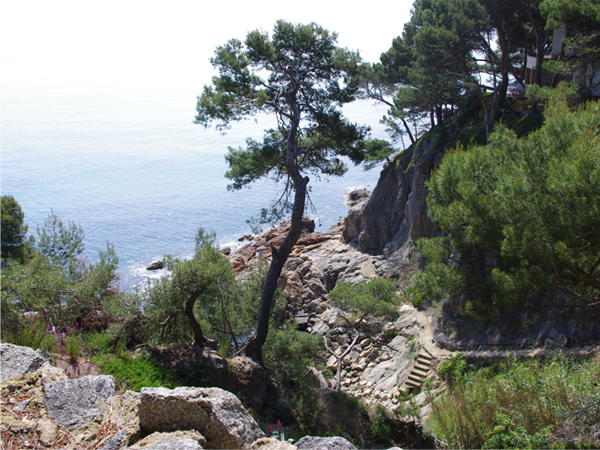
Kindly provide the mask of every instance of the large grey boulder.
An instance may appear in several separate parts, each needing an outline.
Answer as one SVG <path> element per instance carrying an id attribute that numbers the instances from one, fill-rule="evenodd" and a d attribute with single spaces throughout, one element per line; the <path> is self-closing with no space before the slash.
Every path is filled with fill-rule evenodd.
<path id="1" fill-rule="evenodd" d="M 140 424 L 144 432 L 187 430 L 198 430 L 207 440 L 206 448 L 226 449 L 231 448 L 248 448 L 255 440 L 265 436 L 255 421 L 247 412 L 237 397 L 230 392 L 217 388 L 201 388 L 181 387 L 173 390 L 162 388 L 142 388 L 141 393 L 141 399 L 139 409 Z"/>
<path id="2" fill-rule="evenodd" d="M 95 376 L 92 375 L 70 380 L 60 381 L 47 385 L 45 389 L 44 402 L 46 408 L 55 421 L 69 430 L 85 427 L 89 423 L 96 418 L 102 416 L 102 412 L 97 403 L 102 399 L 115 395 L 115 386 L 113 377 L 104 375 Z"/>
<path id="3" fill-rule="evenodd" d="M 49 363 L 49 358 L 40 351 L 36 351 L 28 347 L 24 347 L 11 344 L 3 344 L 0 344 L 0 366 L 1 380 L 9 379 L 18 376 L 23 376 Z"/>
<path id="4" fill-rule="evenodd" d="M 357 448 L 344 438 L 338 436 L 334 437 L 325 437 L 305 436 L 294 445 L 300 450 L 356 450 Z"/>

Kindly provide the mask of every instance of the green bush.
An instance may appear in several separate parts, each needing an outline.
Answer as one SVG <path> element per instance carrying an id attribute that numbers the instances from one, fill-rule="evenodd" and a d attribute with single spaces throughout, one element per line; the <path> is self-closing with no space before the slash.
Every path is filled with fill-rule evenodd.
<path id="1" fill-rule="evenodd" d="M 451 385 L 461 382 L 466 372 L 467 366 L 466 361 L 461 358 L 461 353 L 453 355 L 449 360 L 443 362 L 437 372 L 440 377 L 446 381 Z"/>
<path id="2" fill-rule="evenodd" d="M 489 446 L 495 446 L 521 439 L 524 444 L 536 446 L 547 435 L 549 440 L 564 421 L 565 413 L 577 407 L 576 398 L 588 396 L 600 399 L 600 387 L 597 382 L 600 377 L 600 366 L 593 360 L 580 362 L 558 356 L 546 361 L 532 360 L 519 363 L 512 359 L 492 368 L 467 372 L 441 397 L 432 403 L 431 427 L 434 433 L 447 441 L 452 448 L 479 448 L 489 441 Z M 518 429 L 510 424 L 518 424 Z M 450 363 L 448 373 L 452 372 Z M 455 371 L 458 364 L 454 364 Z"/>
<path id="3" fill-rule="evenodd" d="M 177 387 L 177 383 L 175 383 L 172 371 L 155 363 L 150 356 L 144 355 L 134 358 L 125 354 L 117 357 L 116 355 L 101 355 L 94 357 L 94 362 L 102 368 L 103 372 L 112 375 L 121 388 L 140 391 L 142 387 L 160 387 L 173 388 Z"/>
<path id="4" fill-rule="evenodd" d="M 449 151 L 428 183 L 428 214 L 441 232 L 451 238 L 419 239 L 419 249 L 427 258 L 426 270 L 412 278 L 417 292 L 424 292 L 432 300 L 449 298 L 458 303 L 470 301 L 472 315 L 493 317 L 502 309 L 516 306 L 527 300 L 533 291 L 556 285 L 575 292 L 581 298 L 592 302 L 600 282 L 600 233 L 600 201 L 600 131 L 597 126 L 600 106 L 596 101 L 581 105 L 575 110 L 570 109 L 559 91 L 546 109 L 544 126 L 519 139 L 513 131 L 500 124 L 490 136 L 488 145 Z"/>
<path id="5" fill-rule="evenodd" d="M 359 311 L 361 313 L 360 322 L 368 315 L 379 316 L 389 316 L 393 317 L 397 316 L 397 307 L 399 302 L 399 298 L 396 291 L 396 280 L 388 278 L 373 278 L 371 280 L 354 285 L 343 281 L 339 281 L 334 289 L 330 292 L 330 299 L 346 307 Z"/>
<path id="6" fill-rule="evenodd" d="M 371 434 L 376 441 L 382 444 L 388 443 L 390 439 L 391 431 L 391 427 L 387 422 L 386 418 L 384 414 L 380 412 L 376 414 L 374 418 L 371 422 L 370 429 Z"/>
<path id="7" fill-rule="evenodd" d="M 547 448 L 549 427 L 540 432 L 537 432 L 533 435 L 528 434 L 524 428 L 519 426 L 515 426 L 514 424 L 506 414 L 498 413 L 497 420 L 500 424 L 495 426 L 491 432 L 486 433 L 484 443 L 481 449 L 536 449 Z"/>

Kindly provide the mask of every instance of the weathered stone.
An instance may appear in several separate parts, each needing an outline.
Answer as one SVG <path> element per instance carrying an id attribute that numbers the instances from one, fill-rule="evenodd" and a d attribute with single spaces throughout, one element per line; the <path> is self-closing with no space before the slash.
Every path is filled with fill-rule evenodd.
<path id="1" fill-rule="evenodd" d="M 315 334 L 321 336 L 326 334 L 330 329 L 328 325 L 320 319 L 316 319 L 315 322 L 312 327 L 312 334 Z"/>
<path id="2" fill-rule="evenodd" d="M 338 436 L 334 437 L 323 437 L 305 436 L 296 443 L 296 447 L 300 450 L 356 450 L 356 447 L 344 438 Z"/>
<path id="3" fill-rule="evenodd" d="M 348 199 L 347 204 L 351 207 L 363 202 L 369 197 L 370 193 L 371 192 L 364 188 L 362 188 L 351 191 L 348 195 Z"/>
<path id="4" fill-rule="evenodd" d="M 99 400 L 98 404 L 102 411 L 103 415 L 103 423 L 109 423 L 113 424 L 125 434 L 125 443 L 131 443 L 137 441 L 141 436 L 141 430 L 138 412 L 140 399 L 140 393 L 133 391 L 125 391 L 124 393 L 112 396 L 102 400 Z"/>
<path id="5" fill-rule="evenodd" d="M 250 446 L 250 450 L 293 450 L 297 449 L 297 447 L 286 442 L 283 442 L 275 439 L 267 438 L 261 438 L 256 441 Z"/>
<path id="6" fill-rule="evenodd" d="M 192 430 L 179 430 L 181 431 L 169 432 L 154 432 L 130 447 L 132 449 L 168 450 L 194 450 L 203 449 L 206 444 L 206 439 L 199 432 Z"/>
<path id="7" fill-rule="evenodd" d="M 49 358 L 45 356 L 40 352 L 27 347 L 17 346 L 18 345 L 0 343 L 0 380 L 6 380 L 18 376 L 23 376 L 38 369 L 44 365 L 49 363 Z"/>
<path id="8" fill-rule="evenodd" d="M 243 270 L 247 267 L 246 259 L 241 255 L 234 254 L 230 256 L 229 260 L 231 267 L 234 272 L 239 272 Z"/>
<path id="9" fill-rule="evenodd" d="M 53 442 L 56 436 L 57 426 L 51 421 L 47 419 L 40 419 L 37 424 L 36 428 L 39 438 L 39 442 L 44 446 L 49 447 Z"/>
<path id="10" fill-rule="evenodd" d="M 284 265 L 284 270 L 292 272 L 296 270 L 296 269 L 305 262 L 302 258 L 289 258 L 286 262 L 285 267 Z"/>
<path id="11" fill-rule="evenodd" d="M 119 430 L 117 433 L 104 442 L 100 450 L 119 450 L 123 448 L 127 445 L 127 434 L 125 430 Z"/>
<path id="12" fill-rule="evenodd" d="M 96 418 L 103 415 L 98 405 L 98 401 L 114 395 L 115 391 L 114 380 L 112 376 L 90 376 L 52 383 L 46 386 L 44 398 L 44 403 L 50 415 L 61 425 L 70 430 L 83 427 Z"/>
<path id="13" fill-rule="evenodd" d="M 324 315 L 326 314 L 326 321 L 328 326 L 333 328 L 334 327 L 339 327 L 344 321 L 343 316 L 343 312 L 338 308 L 334 307 L 326 311 Z"/>
<path id="14" fill-rule="evenodd" d="M 207 448 L 248 448 L 251 443 L 264 435 L 254 420 L 246 411 L 237 397 L 229 392 L 216 388 L 198 388 L 182 387 L 171 390 L 164 388 L 142 388 L 139 412 L 141 428 L 146 432 L 186 430 L 196 430 L 203 434 L 207 440 Z"/>
<path id="15" fill-rule="evenodd" d="M 335 356 L 331 355 L 327 361 L 326 365 L 327 369 L 328 369 L 334 372 L 337 370 L 337 359 Z"/>
<path id="16" fill-rule="evenodd" d="M 246 404 L 251 404 L 257 410 L 262 409 L 263 401 L 266 395 L 267 381 L 267 371 L 263 366 L 252 359 L 244 356 L 239 356 L 230 360 L 230 367 L 235 379 L 235 391 L 240 399 Z"/>

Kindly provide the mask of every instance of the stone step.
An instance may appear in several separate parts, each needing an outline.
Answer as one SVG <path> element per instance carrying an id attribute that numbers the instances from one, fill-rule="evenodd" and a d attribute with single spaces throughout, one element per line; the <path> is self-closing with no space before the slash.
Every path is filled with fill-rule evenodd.
<path id="1" fill-rule="evenodd" d="M 411 375 L 415 375 L 420 377 L 422 378 L 427 377 L 427 373 L 428 372 L 413 368 L 410 373 Z"/>
<path id="2" fill-rule="evenodd" d="M 431 366 L 432 362 L 432 361 L 422 358 L 418 358 L 416 361 L 416 363 L 428 366 Z"/>
<path id="3" fill-rule="evenodd" d="M 421 384 L 422 384 L 422 378 L 416 375 L 410 374 L 409 373 L 408 380 Z"/>
<path id="4" fill-rule="evenodd" d="M 423 350 L 418 353 L 419 360 L 420 358 L 425 359 L 430 361 L 434 359 L 432 355 L 430 355 L 427 351 Z"/>
<path id="5" fill-rule="evenodd" d="M 421 387 L 421 383 L 420 382 L 418 383 L 411 380 L 407 380 L 405 384 L 411 388 L 419 388 Z"/>
<path id="6" fill-rule="evenodd" d="M 427 372 L 430 368 L 431 370 L 431 364 L 424 364 L 420 361 L 415 362 L 415 366 L 418 370 L 419 368 L 422 370 L 426 371 Z"/>

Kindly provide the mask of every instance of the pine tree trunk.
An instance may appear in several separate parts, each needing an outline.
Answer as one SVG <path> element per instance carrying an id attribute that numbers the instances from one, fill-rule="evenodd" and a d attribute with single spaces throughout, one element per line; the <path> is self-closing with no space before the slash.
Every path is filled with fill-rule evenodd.
<path id="1" fill-rule="evenodd" d="M 308 177 L 302 178 L 296 168 L 296 174 L 292 176 L 295 187 L 295 198 L 292 213 L 290 230 L 279 249 L 272 248 L 273 258 L 264 284 L 259 308 L 257 325 L 255 333 L 249 338 L 246 347 L 246 355 L 263 365 L 262 349 L 267 337 L 274 294 L 277 288 L 277 284 L 283 267 L 289 256 L 293 247 L 299 239 L 302 229 L 302 219 L 305 206 L 306 192 L 306 188 L 309 181 Z"/>

